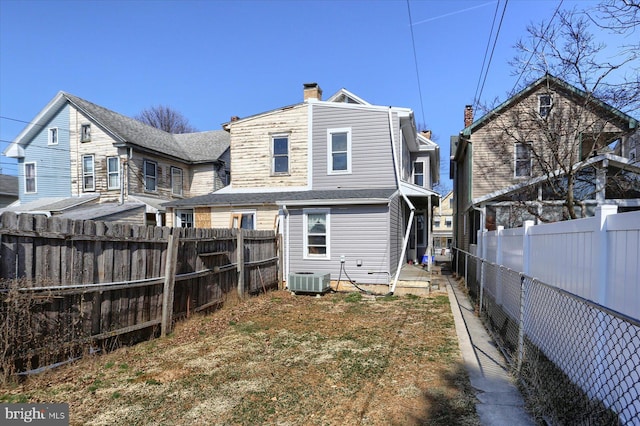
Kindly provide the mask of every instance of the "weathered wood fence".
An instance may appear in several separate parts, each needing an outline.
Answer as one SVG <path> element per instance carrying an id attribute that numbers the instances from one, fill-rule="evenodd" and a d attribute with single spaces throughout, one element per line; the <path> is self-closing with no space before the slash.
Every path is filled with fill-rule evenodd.
<path id="1" fill-rule="evenodd" d="M 77 356 L 106 344 L 134 341 L 169 332 L 175 320 L 193 313 L 218 307 L 230 296 L 235 298 L 277 287 L 281 279 L 278 237 L 274 232 L 233 229 L 203 229 L 136 226 L 128 224 L 61 219 L 5 212 L 0 217 L 0 347 L 0 369 L 6 374 L 32 369 Z"/>

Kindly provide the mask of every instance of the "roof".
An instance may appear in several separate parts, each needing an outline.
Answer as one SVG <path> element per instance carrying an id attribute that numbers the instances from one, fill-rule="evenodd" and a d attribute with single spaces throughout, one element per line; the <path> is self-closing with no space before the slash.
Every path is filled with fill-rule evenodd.
<path id="1" fill-rule="evenodd" d="M 183 134 L 171 134 L 83 99 L 74 95 L 61 91 L 56 96 L 20 134 L 5 151 L 5 155 L 9 154 L 20 155 L 20 145 L 30 140 L 40 129 L 40 123 L 48 122 L 67 101 L 86 115 L 119 143 L 136 146 L 141 149 L 171 156 L 187 162 L 215 162 L 230 145 L 230 136 L 226 131 L 220 130 Z"/>
<path id="2" fill-rule="evenodd" d="M 229 206 L 233 205 L 294 204 L 303 204 L 310 205 L 344 203 L 348 204 L 363 203 L 375 204 L 388 202 L 397 191 L 396 187 L 384 189 L 350 189 L 295 191 L 248 193 L 213 193 L 187 199 L 172 201 L 163 205 L 167 207 L 189 207 L 223 205 Z"/>
<path id="3" fill-rule="evenodd" d="M 144 208 L 146 204 L 139 202 L 127 202 L 122 204 L 111 202 L 112 203 L 91 204 L 86 206 L 82 206 L 63 212 L 55 217 L 78 220 L 99 220 L 117 214 L 125 213 L 126 212 L 137 209 Z"/>
<path id="4" fill-rule="evenodd" d="M 17 176 L 8 175 L 0 174 L 0 195 L 18 196 L 18 190 L 19 184 Z"/>
<path id="5" fill-rule="evenodd" d="M 76 207 L 95 200 L 101 196 L 97 193 L 93 193 L 77 197 L 45 197 L 29 202 L 7 207 L 5 210 L 20 212 L 42 211 L 55 212 L 59 212 Z"/>

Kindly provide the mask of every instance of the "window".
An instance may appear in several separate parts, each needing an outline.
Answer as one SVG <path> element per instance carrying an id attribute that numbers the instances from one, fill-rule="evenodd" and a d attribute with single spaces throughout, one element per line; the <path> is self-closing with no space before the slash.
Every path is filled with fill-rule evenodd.
<path id="1" fill-rule="evenodd" d="M 451 228 L 452 226 L 452 218 L 448 217 L 446 218 L 445 219 L 445 225 L 447 228 Z"/>
<path id="2" fill-rule="evenodd" d="M 175 167 L 171 167 L 171 174 L 172 194 L 181 196 L 183 193 L 183 173 L 182 169 Z"/>
<path id="3" fill-rule="evenodd" d="M 83 191 L 95 191 L 95 179 L 94 156 L 92 155 L 82 155 L 82 163 L 83 185 Z"/>
<path id="4" fill-rule="evenodd" d="M 255 212 L 238 212 L 232 214 L 231 219 L 231 225 L 230 223 L 231 228 L 239 229 L 256 229 L 255 224 Z"/>
<path id="5" fill-rule="evenodd" d="M 304 210 L 304 258 L 309 259 L 330 259 L 329 244 L 329 212 L 326 210 Z"/>
<path id="6" fill-rule="evenodd" d="M 531 176 L 532 169 L 531 152 L 531 145 L 528 143 L 515 143 L 515 177 L 527 177 Z"/>
<path id="7" fill-rule="evenodd" d="M 82 124 L 81 127 L 81 142 L 89 142 L 91 139 L 91 125 L 89 124 Z"/>
<path id="8" fill-rule="evenodd" d="M 24 193 L 36 193 L 36 163 L 24 163 Z"/>
<path id="9" fill-rule="evenodd" d="M 341 173 L 351 173 L 351 133 L 350 129 L 336 129 L 334 130 L 328 130 L 328 174 Z"/>
<path id="10" fill-rule="evenodd" d="M 424 163 L 420 161 L 421 162 L 417 161 L 413 163 L 413 166 L 414 184 L 420 186 L 424 186 Z"/>
<path id="11" fill-rule="evenodd" d="M 194 216 L 192 210 L 176 210 L 176 227 L 189 228 L 194 227 Z"/>
<path id="12" fill-rule="evenodd" d="M 637 161 L 636 160 L 636 150 L 634 147 L 629 153 L 629 159 L 633 162 Z"/>
<path id="13" fill-rule="evenodd" d="M 49 128 L 48 131 L 48 144 L 51 145 L 57 145 L 58 143 L 58 128 Z"/>
<path id="14" fill-rule="evenodd" d="M 550 113 L 552 108 L 552 96 L 549 94 L 538 95 L 538 103 L 539 105 L 538 110 L 540 117 L 546 118 Z"/>
<path id="15" fill-rule="evenodd" d="M 107 182 L 109 190 L 116 189 L 120 189 L 120 178 L 119 157 L 107 157 Z"/>
<path id="16" fill-rule="evenodd" d="M 272 145 L 273 159 L 272 170 L 274 174 L 285 174 L 289 173 L 289 162 L 288 135 L 277 135 L 272 137 Z"/>
<path id="17" fill-rule="evenodd" d="M 155 192 L 157 189 L 157 163 L 148 160 L 144 160 L 144 182 L 146 191 Z"/>
<path id="18" fill-rule="evenodd" d="M 434 218 L 434 228 L 439 228 L 440 226 L 440 222 L 441 224 L 440 218 Z"/>

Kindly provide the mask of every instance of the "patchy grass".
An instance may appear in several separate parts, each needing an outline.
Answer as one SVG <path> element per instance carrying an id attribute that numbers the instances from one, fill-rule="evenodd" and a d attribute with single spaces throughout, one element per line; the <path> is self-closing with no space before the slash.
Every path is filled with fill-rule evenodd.
<path id="1" fill-rule="evenodd" d="M 453 322 L 446 293 L 424 298 L 395 296 L 382 298 L 363 297 L 359 294 L 328 294 L 321 297 L 297 296 L 281 291 L 255 297 L 206 316 L 197 316 L 178 324 L 170 336 L 83 360 L 0 389 L 0 402 L 69 402 L 71 424 L 230 424 L 333 425 L 356 424 L 415 425 L 478 425 L 473 394 L 461 363 Z"/>

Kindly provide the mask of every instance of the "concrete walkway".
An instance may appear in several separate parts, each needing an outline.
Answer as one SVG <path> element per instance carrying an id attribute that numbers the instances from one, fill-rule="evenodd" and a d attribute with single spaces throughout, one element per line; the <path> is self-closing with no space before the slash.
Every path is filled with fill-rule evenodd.
<path id="1" fill-rule="evenodd" d="M 481 321 L 475 314 L 472 306 L 466 295 L 457 288 L 457 284 L 449 275 L 444 275 L 440 278 L 447 281 L 446 285 L 453 314 L 463 360 L 469 375 L 472 387 L 476 390 L 478 400 L 476 407 L 482 425 L 491 426 L 502 426 L 535 425 L 534 421 L 524 409 L 524 401 L 508 371 L 506 361 L 497 347 L 486 331 Z"/>

